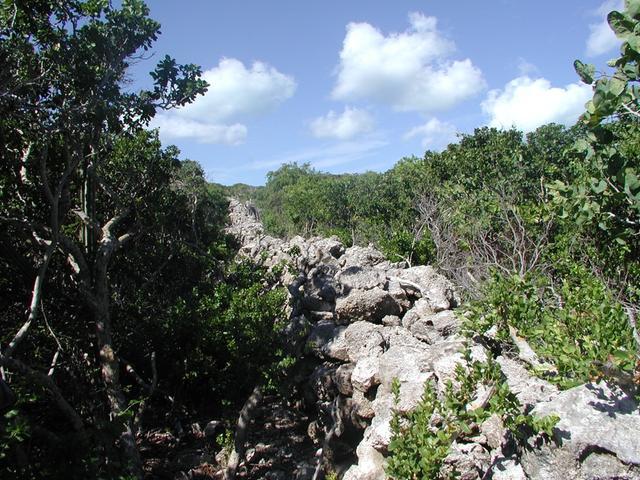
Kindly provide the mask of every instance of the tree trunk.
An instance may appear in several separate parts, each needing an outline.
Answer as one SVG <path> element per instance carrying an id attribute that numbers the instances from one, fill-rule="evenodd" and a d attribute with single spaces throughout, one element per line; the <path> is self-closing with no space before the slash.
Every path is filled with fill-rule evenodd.
<path id="1" fill-rule="evenodd" d="M 142 462 L 137 447 L 132 422 L 132 416 L 126 415 L 127 403 L 119 380 L 119 362 L 113 346 L 108 298 L 99 298 L 94 312 L 97 344 L 99 351 L 99 359 L 102 379 L 109 404 L 111 421 L 121 423 L 122 432 L 119 438 L 119 442 L 128 464 L 127 469 L 129 473 L 137 478 L 143 478 Z"/>
<path id="2" fill-rule="evenodd" d="M 229 457 L 228 465 L 224 473 L 224 480 L 235 480 L 237 469 L 245 451 L 245 442 L 248 431 L 248 427 L 252 418 L 255 416 L 255 412 L 257 408 L 261 403 L 263 399 L 263 394 L 260 386 L 256 386 L 246 401 L 242 409 L 238 418 L 234 440 L 234 448 Z"/>
<path id="3" fill-rule="evenodd" d="M 111 256 L 116 251 L 120 244 L 119 240 L 111 235 L 110 227 L 114 225 L 115 223 L 110 223 L 103 229 L 104 237 L 98 249 L 93 271 L 94 289 L 94 301 L 92 302 L 101 375 L 110 408 L 111 421 L 119 423 L 122 429 L 119 439 L 120 445 L 128 463 L 127 467 L 128 473 L 136 478 L 143 479 L 142 462 L 137 448 L 133 424 L 133 415 L 127 415 L 127 402 L 120 383 L 119 374 L 119 361 L 114 349 L 112 333 L 112 326 L 110 314 L 110 294 L 108 280 L 108 267 Z"/>

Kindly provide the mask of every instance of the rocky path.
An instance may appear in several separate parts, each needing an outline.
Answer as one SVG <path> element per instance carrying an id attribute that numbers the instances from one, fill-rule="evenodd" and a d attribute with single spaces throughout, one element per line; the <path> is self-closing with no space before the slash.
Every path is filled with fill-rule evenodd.
<path id="1" fill-rule="evenodd" d="M 464 364 L 463 350 L 468 347 L 473 360 L 483 361 L 496 354 L 484 348 L 487 339 L 479 338 L 471 343 L 460 335 L 460 321 L 453 309 L 461 302 L 452 284 L 428 266 L 411 267 L 387 261 L 374 247 L 344 247 L 337 238 L 296 238 L 286 241 L 265 234 L 253 208 L 232 200 L 229 231 L 241 241 L 240 254 L 269 267 L 285 267 L 282 282 L 290 289 L 290 321 L 286 335 L 291 351 L 307 369 L 308 374 L 300 379 L 300 390 L 310 413 L 309 418 L 289 411 L 282 402 L 272 399 L 254 422 L 242 471 L 245 478 L 311 478 L 314 465 L 319 458 L 326 472 L 332 471 L 345 480 L 385 480 L 384 464 L 391 438 L 390 421 L 394 410 L 410 411 L 419 403 L 426 380 L 433 382 L 440 397 L 460 364 Z M 523 412 L 559 415 L 560 421 L 555 428 L 553 442 L 536 442 L 515 450 L 502 420 L 494 418 L 479 426 L 479 435 L 454 441 L 442 467 L 466 480 L 483 479 L 640 479 L 640 416 L 638 405 L 621 390 L 604 383 L 583 385 L 560 393 L 554 385 L 532 375 L 522 355 L 504 352 L 495 358 L 504 380 L 520 402 Z M 400 402 L 393 403 L 392 382 L 400 383 Z M 305 439 L 304 424 L 315 445 Z"/>
<path id="2" fill-rule="evenodd" d="M 257 480 L 261 479 L 272 480 L 305 479 L 311 478 L 315 468 L 310 462 L 314 458 L 316 450 L 307 433 L 309 417 L 298 410 L 290 407 L 284 400 L 276 396 L 267 396 L 264 401 L 251 425 L 244 462 L 242 463 L 238 473 L 238 478 L 249 480 Z"/>

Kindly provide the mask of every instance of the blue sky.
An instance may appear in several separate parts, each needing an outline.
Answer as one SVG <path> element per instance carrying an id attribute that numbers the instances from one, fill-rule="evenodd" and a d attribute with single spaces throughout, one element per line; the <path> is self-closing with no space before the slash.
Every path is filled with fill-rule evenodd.
<path id="1" fill-rule="evenodd" d="M 134 87 L 150 83 L 147 73 L 165 53 L 182 63 L 199 63 L 211 85 L 207 94 L 185 108 L 160 114 L 154 121 L 164 144 L 177 144 L 184 158 L 200 161 L 210 180 L 225 184 L 240 182 L 263 185 L 266 173 L 287 162 L 309 163 L 320 170 L 334 172 L 384 171 L 405 156 L 422 156 L 426 149 L 439 150 L 456 139 L 456 132 L 470 133 L 478 126 L 519 127 L 527 132 L 548 121 L 573 124 L 590 95 L 589 87 L 580 84 L 571 64 L 576 57 L 604 68 L 606 61 L 616 56 L 618 43 L 603 22 L 607 11 L 621 8 L 622 0 L 506 0 L 412 1 L 354 0 L 294 1 L 148 0 L 151 16 L 163 25 L 153 58 L 138 63 L 131 74 Z"/>

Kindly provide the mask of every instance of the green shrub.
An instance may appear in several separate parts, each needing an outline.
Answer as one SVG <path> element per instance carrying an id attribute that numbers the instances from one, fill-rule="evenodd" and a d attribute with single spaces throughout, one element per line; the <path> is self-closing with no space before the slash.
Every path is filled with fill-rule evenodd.
<path id="1" fill-rule="evenodd" d="M 548 276 L 538 275 L 522 278 L 518 276 L 495 276 L 486 289 L 486 296 L 472 306 L 467 327 L 474 333 L 482 333 L 495 324 L 499 327 L 499 338 L 505 343 L 509 342 L 508 326 L 514 326 L 544 361 L 557 366 L 557 374 L 548 379 L 563 388 L 568 388 L 587 381 L 599 373 L 598 366 L 608 362 L 625 371 L 632 371 L 634 350 L 632 334 L 625 311 L 606 286 L 582 265 L 570 263 L 563 271 L 555 286 Z"/>
<path id="2" fill-rule="evenodd" d="M 413 411 L 406 413 L 395 411 L 391 422 L 392 438 L 389 448 L 390 453 L 387 466 L 387 474 L 394 479 L 428 479 L 437 478 L 443 461 L 447 455 L 454 440 L 459 440 L 477 434 L 479 426 L 493 414 L 499 415 L 507 428 L 520 440 L 533 433 L 543 432 L 549 435 L 557 421 L 557 417 L 536 418 L 522 413 L 522 407 L 503 380 L 500 368 L 490 356 L 486 362 L 471 361 L 470 350 L 466 349 L 464 363 L 456 366 L 454 381 L 448 381 L 440 399 L 433 384 L 430 380 L 425 383 L 425 390 L 420 402 Z M 485 404 L 473 409 L 468 408 L 481 385 L 494 390 Z M 392 388 L 396 407 L 399 401 L 400 383 L 395 379 Z"/>

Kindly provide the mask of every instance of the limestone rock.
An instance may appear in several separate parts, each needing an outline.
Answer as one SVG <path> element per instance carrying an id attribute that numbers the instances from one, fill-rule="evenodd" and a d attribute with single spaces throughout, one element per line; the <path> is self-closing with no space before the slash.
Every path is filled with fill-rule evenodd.
<path id="1" fill-rule="evenodd" d="M 480 480 L 488 469 L 490 464 L 490 454 L 481 445 L 474 443 L 459 443 L 454 441 L 448 454 L 443 461 L 443 466 L 441 467 L 440 474 L 443 478 L 452 478 L 455 471 L 457 475 L 455 478 L 462 480 Z"/>
<path id="2" fill-rule="evenodd" d="M 344 254 L 345 250 L 344 244 L 341 242 L 337 236 L 333 236 L 326 238 L 316 237 L 309 240 L 317 249 L 327 253 L 333 257 L 337 259 L 341 257 Z"/>
<path id="3" fill-rule="evenodd" d="M 353 290 L 345 297 L 339 298 L 336 303 L 335 309 L 336 317 L 339 323 L 345 324 L 361 320 L 372 322 L 380 322 L 382 318 L 388 315 L 397 315 L 401 313 L 401 308 L 398 304 L 388 292 L 378 287 L 375 287 L 369 290 Z"/>
<path id="4" fill-rule="evenodd" d="M 618 460 L 626 464 L 640 466 L 640 411 L 637 403 L 620 389 L 608 386 L 605 382 L 578 386 L 560 393 L 551 401 L 539 404 L 532 410 L 532 414 L 542 416 L 554 414 L 561 418 L 554 429 L 554 437 L 560 448 L 569 451 L 577 461 L 587 452 L 608 452 L 616 456 Z"/>
<path id="5" fill-rule="evenodd" d="M 336 278 L 339 283 L 346 287 L 346 291 L 349 291 L 353 289 L 362 290 L 369 290 L 376 287 L 383 289 L 385 288 L 387 281 L 385 273 L 381 270 L 369 267 L 368 269 L 361 266 L 350 266 L 340 271 Z"/>
<path id="6" fill-rule="evenodd" d="M 358 464 L 350 467 L 343 477 L 343 480 L 384 480 L 387 478 L 384 471 L 384 459 L 383 455 L 373 448 L 365 444 L 360 443 L 356 451 L 358 458 Z"/>
<path id="7" fill-rule="evenodd" d="M 581 465 L 581 474 L 584 479 L 596 480 L 636 480 L 640 479 L 640 469 L 636 466 L 627 465 L 619 461 L 615 456 L 605 453 L 594 452 L 588 455 Z"/>
<path id="8" fill-rule="evenodd" d="M 422 318 L 431 316 L 435 313 L 428 299 L 424 298 L 419 298 L 414 304 L 404 315 L 402 319 L 402 326 L 409 330 L 414 323 Z"/>
<path id="9" fill-rule="evenodd" d="M 388 315 L 382 318 L 382 324 L 386 326 L 400 326 L 401 324 L 401 318 L 395 315 Z"/>
<path id="10" fill-rule="evenodd" d="M 415 337 L 428 343 L 433 344 L 446 339 L 452 335 L 458 332 L 460 323 L 453 311 L 449 310 L 445 310 L 432 315 L 420 318 L 413 322 L 409 329 Z"/>
<path id="11" fill-rule="evenodd" d="M 357 363 L 361 358 L 370 356 L 375 357 L 382 355 L 385 340 L 382 332 L 384 327 L 364 321 L 361 321 L 350 324 L 344 331 L 344 345 L 346 349 L 348 360 L 352 362 Z"/>
<path id="12" fill-rule="evenodd" d="M 321 358 L 330 358 L 344 361 L 348 360 L 347 346 L 344 340 L 344 332 L 347 327 L 341 326 L 337 326 L 330 320 L 320 320 L 312 328 L 307 340 L 307 348 L 317 356 Z"/>
<path id="13" fill-rule="evenodd" d="M 342 395 L 351 396 L 353 393 L 353 387 L 351 381 L 352 373 L 355 367 L 355 364 L 351 363 L 340 365 L 336 370 L 334 376 L 334 382 L 338 390 Z"/>
<path id="14" fill-rule="evenodd" d="M 354 245 L 354 246 L 347 248 L 341 257 L 340 262 L 343 268 L 347 268 L 352 266 L 363 267 L 373 267 L 386 261 L 385 256 L 380 252 L 371 246 L 363 247 Z"/>
<path id="15" fill-rule="evenodd" d="M 490 480 L 527 480 L 528 477 L 525 474 L 521 465 L 515 459 L 501 457 L 495 461 L 491 468 L 489 475 Z"/>
<path id="16" fill-rule="evenodd" d="M 387 290 L 392 297 L 400 307 L 401 307 L 402 311 L 406 311 L 412 307 L 412 301 L 406 291 L 402 286 L 400 282 L 397 278 L 388 278 L 388 270 L 385 276 L 387 280 Z"/>
<path id="17" fill-rule="evenodd" d="M 507 383 L 510 389 L 525 408 L 525 410 L 529 409 L 538 403 L 548 401 L 554 398 L 558 393 L 558 389 L 552 384 L 544 380 L 534 376 L 520 363 L 507 357 L 499 356 L 496 360 L 506 378 Z"/>
<path id="18" fill-rule="evenodd" d="M 399 271 L 398 277 L 416 284 L 420 286 L 422 297 L 428 299 L 435 312 L 452 308 L 460 304 L 460 299 L 452 283 L 444 277 L 436 272 L 434 268 L 430 266 L 416 266 Z"/>
<path id="19" fill-rule="evenodd" d="M 352 373 L 351 379 L 353 388 L 362 392 L 365 393 L 373 386 L 379 383 L 379 357 L 362 357 L 357 363 Z"/>
<path id="20" fill-rule="evenodd" d="M 462 351 L 464 348 L 464 343 L 462 339 L 454 339 L 444 342 L 440 342 L 436 344 L 430 352 L 432 360 L 432 368 L 438 380 L 438 387 L 439 391 L 443 391 L 448 380 L 455 381 L 456 371 L 457 366 L 466 364 Z M 476 344 L 471 346 L 471 360 L 476 361 L 483 362 L 487 360 L 487 356 L 486 352 L 482 346 Z"/>
<path id="21" fill-rule="evenodd" d="M 370 419 L 375 416 L 375 412 L 372 401 L 361 391 L 354 389 L 352 399 L 356 407 L 356 413 L 361 417 L 366 419 Z"/>
<path id="22" fill-rule="evenodd" d="M 501 417 L 497 414 L 493 414 L 480 425 L 480 432 L 485 436 L 487 445 L 492 449 L 496 450 L 500 448 L 506 436 L 507 430 Z"/>

